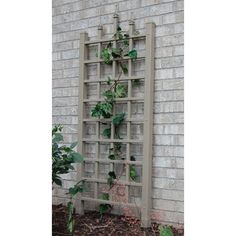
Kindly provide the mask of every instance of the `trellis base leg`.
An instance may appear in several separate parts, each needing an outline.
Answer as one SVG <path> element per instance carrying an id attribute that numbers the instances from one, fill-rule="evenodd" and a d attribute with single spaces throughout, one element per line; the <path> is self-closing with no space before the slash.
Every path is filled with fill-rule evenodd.
<path id="1" fill-rule="evenodd" d="M 145 86 L 144 90 L 146 95 L 144 99 L 144 134 L 143 157 L 143 178 L 142 195 L 141 222 L 143 227 L 150 227 L 150 213 L 151 205 L 152 173 L 152 142 L 153 120 L 153 109 L 154 75 L 154 45 L 155 27 L 155 23 L 146 23 L 146 50 L 145 73 Z"/>
<path id="2" fill-rule="evenodd" d="M 80 214 L 78 215 L 83 215 L 84 213 L 84 201 L 82 200 L 77 200 L 77 204 L 75 205 L 76 207 L 75 206 L 76 210 L 76 213 Z"/>

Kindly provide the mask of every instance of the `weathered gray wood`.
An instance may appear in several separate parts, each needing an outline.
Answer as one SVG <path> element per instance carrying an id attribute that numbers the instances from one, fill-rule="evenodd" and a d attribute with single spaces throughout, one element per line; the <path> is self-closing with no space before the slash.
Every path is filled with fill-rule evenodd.
<path id="1" fill-rule="evenodd" d="M 129 50 L 133 50 L 133 40 L 146 38 L 146 54 L 144 58 L 139 56 L 137 60 L 141 59 L 145 59 L 145 77 L 132 76 L 132 60 L 128 57 L 123 60 L 128 62 L 128 78 L 121 78 L 119 81 L 128 82 L 128 97 L 117 99 L 117 103 L 122 103 L 127 104 L 127 113 L 126 117 L 127 129 L 127 138 L 121 140 L 114 138 L 114 125 L 111 126 L 111 139 L 103 139 L 100 135 L 100 119 L 84 118 L 84 107 L 87 103 L 92 104 L 100 101 L 104 101 L 104 99 L 100 97 L 101 84 L 106 82 L 106 78 L 101 78 L 101 63 L 103 60 L 98 57 L 97 59 L 88 59 L 87 45 L 96 44 L 98 47 L 98 55 L 100 55 L 102 43 L 112 41 L 113 43 L 113 47 L 116 47 L 116 39 L 102 39 L 102 27 L 98 26 L 98 39 L 92 42 L 88 41 L 88 35 L 85 33 L 81 33 L 80 38 L 80 64 L 79 87 L 79 147 L 78 151 L 83 155 L 83 143 L 86 142 L 94 143 L 96 146 L 96 153 L 94 159 L 85 158 L 85 162 L 94 163 L 95 165 L 95 174 L 94 178 L 84 178 L 84 164 L 80 165 L 78 173 L 78 180 L 85 180 L 88 182 L 93 182 L 95 187 L 94 198 L 91 198 L 79 196 L 79 201 L 76 201 L 76 208 L 80 214 L 84 214 L 84 201 L 90 201 L 100 203 L 107 203 L 115 205 L 122 205 L 137 207 L 137 205 L 132 203 L 123 203 L 110 201 L 106 201 L 98 199 L 98 183 L 106 183 L 106 179 L 99 179 L 99 163 L 106 163 L 110 164 L 110 169 L 112 172 L 115 163 L 125 164 L 126 168 L 126 176 L 125 181 L 119 181 L 126 186 L 126 193 L 129 197 L 129 186 L 143 187 L 142 188 L 141 211 L 141 222 L 143 227 L 150 227 L 151 192 L 152 153 L 152 136 L 153 114 L 154 71 L 154 47 L 155 25 L 154 23 L 146 23 L 146 35 L 140 35 L 134 36 L 134 23 L 131 19 L 129 23 Z M 105 160 L 99 159 L 99 149 L 101 143 L 109 143 L 112 148 L 114 142 L 126 144 L 126 160 Z M 144 79 L 145 86 L 144 97 L 132 97 L 132 79 Z M 130 144 L 143 144 L 143 161 L 130 161 Z M 135 102 L 144 102 L 144 120 L 131 118 L 131 109 L 133 100 Z M 131 123 L 144 123 L 144 135 L 143 140 L 135 140 L 131 139 Z M 137 165 L 142 166 L 142 183 L 131 181 L 129 175 L 130 165 Z M 85 138 L 83 130 L 84 122 L 95 122 L 96 126 L 96 138 L 91 139 Z M 87 64 L 91 63 L 97 63 L 97 78 L 93 81 L 88 81 L 86 73 Z M 85 86 L 90 83 L 97 83 L 97 99 L 87 99 L 85 95 L 86 91 Z M 112 75 L 113 79 L 117 78 L 117 62 L 120 59 L 112 61 Z M 116 32 L 118 25 L 118 15 L 114 13 L 114 33 Z M 105 119 L 108 123 L 112 119 Z M 115 110 L 113 112 L 115 115 Z"/>
<path id="2" fill-rule="evenodd" d="M 152 162 L 152 140 L 153 118 L 153 107 L 154 77 L 154 47 L 155 23 L 146 23 L 146 50 L 145 73 L 145 90 L 144 95 L 145 93 L 144 104 L 144 133 L 143 156 L 143 176 L 142 197 L 141 222 L 143 227 L 150 227 L 150 220 L 151 198 L 151 184 Z"/>
<path id="3" fill-rule="evenodd" d="M 88 53 L 84 43 L 88 39 L 88 35 L 85 31 L 80 34 L 80 62 L 79 83 L 79 124 L 78 131 L 79 129 L 78 136 L 78 152 L 82 154 L 83 156 L 83 136 L 84 132 L 83 127 L 84 127 L 83 123 L 84 113 L 84 106 L 83 99 L 84 101 L 85 91 L 84 78 L 86 78 L 86 70 L 84 64 L 84 60 L 87 59 L 87 55 Z M 77 212 L 80 214 L 84 214 L 84 202 L 81 198 L 81 194 L 78 194 L 78 199 L 75 203 L 75 207 Z M 79 164 L 78 168 L 77 177 L 78 181 L 82 180 L 82 179 L 84 175 L 84 164 L 82 163 L 83 164 Z"/>

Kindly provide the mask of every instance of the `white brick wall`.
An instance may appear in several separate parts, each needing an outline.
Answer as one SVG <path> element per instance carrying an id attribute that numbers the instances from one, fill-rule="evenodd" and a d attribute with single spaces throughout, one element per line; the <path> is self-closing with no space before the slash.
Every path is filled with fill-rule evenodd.
<path id="1" fill-rule="evenodd" d="M 158 221 L 175 225 L 179 224 L 183 224 L 183 205 L 184 191 L 183 176 L 184 154 L 183 150 L 184 140 L 184 118 L 183 114 L 184 110 L 184 68 L 184 51 L 183 47 L 184 41 L 184 17 L 183 6 L 184 4 L 182 0 L 85 0 L 53 0 L 53 72 L 52 76 L 53 96 L 52 100 L 53 104 L 53 123 L 61 123 L 64 127 L 65 144 L 77 141 L 78 125 L 78 88 L 79 66 L 79 33 L 86 30 L 92 40 L 97 36 L 97 27 L 99 20 L 99 14 L 98 7 L 101 6 L 102 22 L 106 36 L 112 33 L 112 16 L 115 10 L 115 4 L 118 4 L 120 13 L 119 14 L 122 28 L 127 29 L 129 16 L 132 10 L 135 20 L 136 29 L 144 33 L 144 27 L 146 22 L 152 21 L 156 23 L 155 62 L 155 89 L 153 109 L 154 113 L 153 136 L 153 166 L 152 219 Z M 74 172 L 65 177 L 66 181 L 62 189 L 55 188 L 53 199 L 54 203 L 66 203 L 66 198 L 65 194 L 66 188 L 73 184 L 76 173 Z M 142 107 L 137 107 L 134 111 L 138 114 Z"/>

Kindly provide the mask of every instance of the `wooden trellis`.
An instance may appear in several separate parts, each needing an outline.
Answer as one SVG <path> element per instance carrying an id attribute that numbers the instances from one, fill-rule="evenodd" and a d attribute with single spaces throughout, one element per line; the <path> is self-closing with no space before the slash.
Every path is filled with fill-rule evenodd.
<path id="1" fill-rule="evenodd" d="M 100 55 L 103 45 L 111 41 L 115 48 L 118 40 L 114 39 L 102 39 L 102 26 L 98 26 L 98 39 L 93 41 L 88 41 L 88 34 L 84 32 L 80 34 L 80 61 L 79 92 L 79 151 L 84 157 L 84 163 L 79 165 L 78 176 L 78 181 L 83 180 L 94 183 L 94 197 L 87 197 L 80 195 L 75 203 L 76 208 L 80 214 L 84 214 L 84 202 L 88 201 L 92 202 L 140 208 L 142 226 L 146 227 L 150 226 L 151 192 L 152 154 L 153 97 L 154 83 L 154 47 L 155 23 L 146 23 L 146 34 L 134 34 L 134 23 L 131 19 L 129 22 L 129 49 L 133 49 L 133 44 L 135 40 L 145 40 L 145 55 L 142 57 L 138 55 L 137 61 L 141 59 L 145 61 L 145 67 L 144 76 L 136 76 L 132 75 L 133 60 L 129 58 L 124 58 L 128 63 L 128 75 L 119 79 L 127 83 L 128 87 L 128 93 L 127 97 L 115 99 L 117 103 L 123 103 L 127 104 L 127 112 L 125 121 L 127 129 L 127 138 L 123 139 L 114 139 L 114 126 L 111 121 L 111 139 L 103 139 L 100 134 L 101 130 L 101 120 L 93 118 L 89 118 L 85 117 L 85 110 L 86 104 L 92 104 L 103 100 L 101 97 L 101 87 L 107 80 L 101 76 L 101 65 L 103 61 L 99 56 L 95 59 L 89 59 L 88 47 L 96 44 L 98 55 Z M 110 170 L 113 170 L 115 163 L 125 164 L 126 175 L 125 180 L 121 183 L 126 186 L 126 194 L 129 194 L 129 186 L 135 186 L 142 188 L 141 200 L 141 204 L 136 204 L 128 202 L 120 202 L 109 200 L 100 200 L 98 194 L 98 183 L 106 183 L 106 179 L 99 178 L 99 164 L 106 163 L 110 165 Z M 99 151 L 101 143 L 113 145 L 113 143 L 126 143 L 126 160 L 112 160 L 99 157 Z M 140 161 L 130 161 L 130 146 L 134 144 L 143 144 L 143 159 Z M 131 110 L 132 102 L 137 102 L 144 103 L 144 119 L 140 120 L 131 117 Z M 144 82 L 144 97 L 132 97 L 132 81 L 136 79 L 142 79 Z M 130 180 L 129 175 L 130 165 L 137 165 L 142 167 L 142 180 L 139 184 Z M 143 125 L 143 140 L 131 139 L 131 126 L 132 122 L 141 122 Z M 94 122 L 96 126 L 96 137 L 91 139 L 84 136 L 84 131 L 85 123 Z M 84 152 L 84 145 L 88 142 L 93 142 L 96 148 L 96 154 L 95 158 L 87 158 Z M 88 178 L 84 176 L 84 167 L 85 163 L 93 163 L 95 167 L 94 170 L 94 178 Z M 96 85 L 97 93 L 96 99 L 88 99 L 86 95 L 87 93 L 87 85 L 92 83 Z M 97 63 L 97 75 L 96 79 L 88 80 L 88 65 Z M 112 79 L 116 78 L 117 64 L 115 60 L 112 61 Z M 118 26 L 118 15 L 114 13 L 114 33 Z"/>

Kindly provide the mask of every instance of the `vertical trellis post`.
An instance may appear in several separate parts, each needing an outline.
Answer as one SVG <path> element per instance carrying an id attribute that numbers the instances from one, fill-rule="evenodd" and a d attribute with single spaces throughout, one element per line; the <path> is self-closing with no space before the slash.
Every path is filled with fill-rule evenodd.
<path id="1" fill-rule="evenodd" d="M 143 156 L 143 175 L 142 198 L 142 212 L 141 221 L 143 227 L 150 227 L 150 220 L 151 198 L 151 192 L 152 184 L 151 186 L 152 180 L 151 178 L 152 174 L 152 146 L 153 112 L 153 99 L 154 83 L 153 85 L 154 77 L 154 41 L 155 23 L 146 23 L 146 50 L 145 73 L 145 88 L 144 95 L 145 93 L 144 104 L 144 133 Z"/>
<path id="2" fill-rule="evenodd" d="M 87 58 L 87 53 L 88 55 L 87 49 L 85 46 L 85 41 L 88 40 L 88 35 L 86 32 L 82 32 L 81 34 L 80 32 L 80 56 L 79 77 L 79 124 L 78 131 L 79 129 L 78 136 L 78 152 L 82 154 L 83 156 L 83 145 L 84 125 L 83 121 L 84 115 L 84 103 L 83 105 L 86 90 L 85 87 L 84 82 L 84 78 L 86 78 L 87 74 L 86 67 L 85 69 L 84 62 L 85 58 Z M 84 202 L 82 198 L 81 194 L 78 194 L 78 201 L 75 202 L 75 207 L 79 214 L 84 214 Z M 80 164 L 78 169 L 77 176 L 78 174 L 77 178 L 80 182 L 83 178 L 84 174 L 84 164 Z"/>

